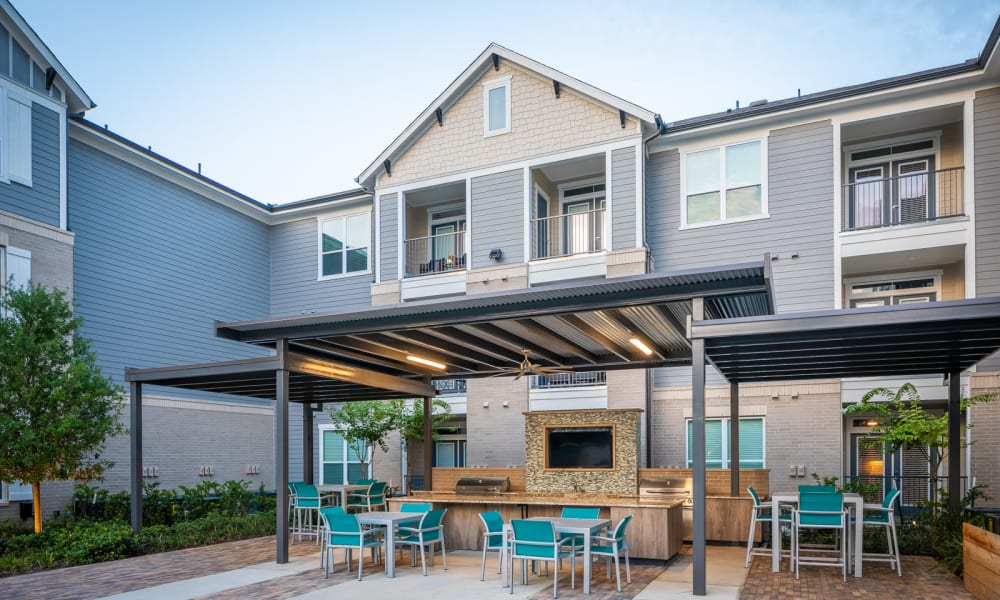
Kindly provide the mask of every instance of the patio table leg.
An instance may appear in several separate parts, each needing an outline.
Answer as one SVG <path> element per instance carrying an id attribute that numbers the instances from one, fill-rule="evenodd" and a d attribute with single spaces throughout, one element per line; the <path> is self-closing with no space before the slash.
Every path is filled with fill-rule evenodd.
<path id="1" fill-rule="evenodd" d="M 772 572 L 778 572 L 780 568 L 782 537 L 780 526 L 779 511 L 779 506 L 776 498 L 772 496 L 771 503 L 771 521 L 772 557 Z"/>

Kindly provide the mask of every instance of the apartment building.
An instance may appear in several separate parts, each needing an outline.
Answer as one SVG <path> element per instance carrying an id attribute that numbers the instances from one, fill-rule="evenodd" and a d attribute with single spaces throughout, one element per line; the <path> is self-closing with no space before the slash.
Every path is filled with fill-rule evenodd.
<path id="1" fill-rule="evenodd" d="M 663 274 L 768 260 L 778 313 L 1000 296 L 1000 64 L 996 60 L 997 26 L 978 58 L 956 65 L 674 122 L 500 45 L 490 45 L 357 177 L 361 188 L 276 207 L 258 202 L 84 119 L 93 102 L 6 0 L 0 0 L 0 89 L 3 95 L 3 165 L 0 174 L 0 238 L 4 279 L 33 280 L 72 293 L 105 373 L 124 383 L 124 370 L 261 356 L 270 350 L 216 337 L 213 323 L 361 309 L 651 273 Z M 524 413 L 548 409 L 642 409 L 641 466 L 690 467 L 691 373 L 679 367 L 636 371 L 618 370 L 434 382 L 453 412 L 452 431 L 434 442 L 434 465 L 500 467 L 525 465 Z M 913 456 L 880 456 L 857 443 L 869 425 L 841 411 L 869 389 L 903 380 L 831 380 L 740 386 L 740 466 L 770 469 L 771 486 L 794 485 L 815 472 L 823 476 L 907 477 L 920 469 Z M 169 487 L 206 480 L 244 479 L 271 488 L 274 480 L 273 402 L 148 386 L 144 395 L 143 479 Z M 290 447 L 311 446 L 312 471 L 319 482 L 339 483 L 360 468 L 334 425 L 311 405 L 291 404 Z M 963 475 L 981 484 L 1000 487 L 1000 403 L 974 407 L 966 416 L 974 443 L 964 452 Z M 720 376 L 709 374 L 708 466 L 728 467 L 729 387 Z M 396 438 L 372 462 L 379 479 L 420 483 L 422 455 Z M 111 440 L 107 452 L 117 463 L 102 484 L 114 490 L 128 489 L 128 439 Z M 995 357 L 962 378 L 968 394 L 999 389 L 1000 362 Z M 63 509 L 72 492 L 69 482 L 51 482 L 45 485 L 45 517 Z M 0 483 L 0 518 L 18 514 L 25 487 Z M 939 378 L 915 380 L 932 408 L 948 396 Z M 570 338 L 601 340 L 609 333 L 588 322 L 571 320 Z M 926 498 L 926 483 L 908 479 L 904 503 Z M 289 476 L 299 480 L 308 469 L 293 451 Z"/>

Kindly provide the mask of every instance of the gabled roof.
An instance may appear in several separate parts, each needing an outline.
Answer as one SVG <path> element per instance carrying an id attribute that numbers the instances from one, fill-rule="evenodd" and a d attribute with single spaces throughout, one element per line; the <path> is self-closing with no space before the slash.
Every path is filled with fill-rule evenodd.
<path id="1" fill-rule="evenodd" d="M 571 89 L 613 109 L 622 111 L 649 125 L 657 124 L 658 115 L 647 109 L 632 103 L 495 43 L 491 43 L 413 122 L 355 179 L 363 188 L 371 190 L 374 178 L 382 168 L 386 159 L 393 159 L 404 152 L 416 140 L 435 117 L 435 111 L 439 108 L 445 110 L 460 98 L 487 69 L 492 67 L 492 58 L 495 54 L 501 59 L 509 61 L 542 77 L 560 82 L 560 86 Z"/>
<path id="2" fill-rule="evenodd" d="M 96 106 L 89 96 L 27 22 L 17 11 L 8 0 L 0 0 L 0 7 L 30 44 L 44 62 L 41 66 L 53 68 L 66 89 L 67 95 L 68 113 L 82 113 Z"/>

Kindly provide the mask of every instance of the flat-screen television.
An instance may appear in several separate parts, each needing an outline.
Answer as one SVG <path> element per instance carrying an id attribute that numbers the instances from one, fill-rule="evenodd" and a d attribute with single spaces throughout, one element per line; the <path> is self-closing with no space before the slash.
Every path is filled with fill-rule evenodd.
<path id="1" fill-rule="evenodd" d="M 614 468 L 614 425 L 589 425 L 587 426 L 548 426 L 545 431 L 545 469 L 573 469 L 590 470 Z"/>

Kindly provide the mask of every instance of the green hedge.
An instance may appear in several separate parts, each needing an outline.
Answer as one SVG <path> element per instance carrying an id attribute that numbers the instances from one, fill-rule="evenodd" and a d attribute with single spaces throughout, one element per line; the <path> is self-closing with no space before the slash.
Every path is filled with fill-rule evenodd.
<path id="1" fill-rule="evenodd" d="M 136 535 L 128 522 L 130 500 L 129 493 L 114 494 L 84 485 L 78 485 L 74 494 L 74 504 L 65 520 L 47 521 L 42 532 L 38 534 L 12 520 L 0 522 L 0 577 L 38 570 L 94 563 L 139 555 L 275 534 L 276 521 L 275 498 L 262 492 L 249 492 L 247 481 L 230 481 L 222 483 L 205 482 L 190 488 L 182 487 L 181 494 L 158 489 L 156 484 L 144 486 L 144 528 Z"/>

